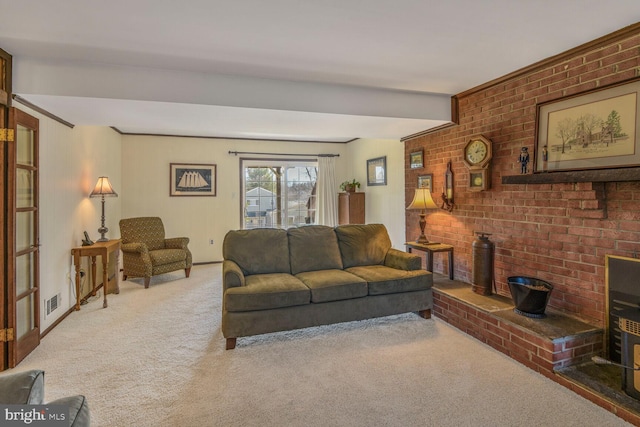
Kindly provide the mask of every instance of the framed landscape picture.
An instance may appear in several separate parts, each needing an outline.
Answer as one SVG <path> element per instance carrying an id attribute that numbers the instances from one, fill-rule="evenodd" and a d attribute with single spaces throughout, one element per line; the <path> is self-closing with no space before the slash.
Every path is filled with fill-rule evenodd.
<path id="1" fill-rule="evenodd" d="M 423 152 L 422 150 L 410 153 L 410 168 L 414 169 L 415 168 L 422 168 L 423 166 Z"/>
<path id="2" fill-rule="evenodd" d="M 427 188 L 431 193 L 433 190 L 432 184 L 433 178 L 433 174 L 426 174 L 428 175 L 424 175 L 418 176 L 418 180 L 417 187 L 420 188 Z"/>
<path id="3" fill-rule="evenodd" d="M 216 196 L 216 164 L 194 164 L 170 163 L 170 196 Z"/>
<path id="4" fill-rule="evenodd" d="M 546 172 L 572 170 L 599 169 L 640 165 L 640 122 L 638 118 L 640 110 L 640 79 L 629 83 L 606 87 L 538 105 L 535 163 L 535 172 Z"/>
<path id="5" fill-rule="evenodd" d="M 387 185 L 386 162 L 386 156 L 382 157 L 367 160 L 367 186 L 378 186 Z"/>

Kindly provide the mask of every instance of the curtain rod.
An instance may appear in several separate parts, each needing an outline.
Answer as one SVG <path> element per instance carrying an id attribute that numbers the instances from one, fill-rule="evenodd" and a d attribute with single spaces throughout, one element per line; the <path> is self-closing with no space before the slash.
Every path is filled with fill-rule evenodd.
<path id="1" fill-rule="evenodd" d="M 339 154 L 303 154 L 281 153 L 258 152 L 230 151 L 227 153 L 235 155 L 241 154 L 260 155 L 266 155 L 289 156 L 302 156 L 323 157 L 339 157 Z"/>

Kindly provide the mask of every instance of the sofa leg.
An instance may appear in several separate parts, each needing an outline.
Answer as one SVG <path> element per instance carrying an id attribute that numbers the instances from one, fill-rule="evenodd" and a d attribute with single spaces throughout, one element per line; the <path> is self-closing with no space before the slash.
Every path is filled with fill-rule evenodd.
<path id="1" fill-rule="evenodd" d="M 186 278 L 189 278 L 191 269 L 191 267 L 185 269 L 185 274 Z"/>
<path id="2" fill-rule="evenodd" d="M 235 337 L 231 338 L 227 338 L 226 341 L 226 350 L 231 350 L 235 348 L 237 339 L 238 338 Z"/>
<path id="3" fill-rule="evenodd" d="M 423 318 L 426 319 L 430 319 L 431 317 L 431 310 L 429 309 L 425 310 L 422 310 L 418 312 L 418 315 Z"/>
<path id="4" fill-rule="evenodd" d="M 149 288 L 150 282 L 150 277 L 145 277 L 144 280 L 144 284 L 145 288 Z"/>

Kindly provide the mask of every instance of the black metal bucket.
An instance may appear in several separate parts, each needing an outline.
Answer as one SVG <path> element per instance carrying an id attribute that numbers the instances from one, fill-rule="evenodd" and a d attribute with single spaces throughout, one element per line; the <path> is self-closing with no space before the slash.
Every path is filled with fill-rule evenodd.
<path id="1" fill-rule="evenodd" d="M 511 293 L 513 302 L 515 306 L 514 311 L 519 314 L 527 317 L 536 318 L 542 318 L 546 317 L 545 312 L 553 286 L 547 282 L 539 279 L 521 276 L 508 277 L 508 283 Z"/>

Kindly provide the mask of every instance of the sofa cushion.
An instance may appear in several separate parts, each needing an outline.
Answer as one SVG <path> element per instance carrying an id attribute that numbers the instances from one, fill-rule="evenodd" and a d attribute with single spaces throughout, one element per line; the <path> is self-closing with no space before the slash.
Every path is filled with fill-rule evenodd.
<path id="1" fill-rule="evenodd" d="M 167 264 L 175 262 L 185 261 L 187 257 L 186 251 L 182 249 L 161 249 L 157 250 L 149 251 L 149 255 L 152 261 L 152 265 L 156 266 L 161 265 Z"/>
<path id="2" fill-rule="evenodd" d="M 335 228 L 343 263 L 343 268 L 366 265 L 378 265 L 383 264 L 388 251 L 391 247 L 391 242 L 385 226 L 381 224 L 376 224 L 356 225 L 352 224 L 339 226 Z"/>
<path id="3" fill-rule="evenodd" d="M 282 229 L 263 228 L 265 229 L 258 229 L 229 231 L 224 238 L 223 247 L 223 257 L 237 263 L 244 275 L 271 273 L 290 273 L 289 251 L 287 231 Z"/>
<path id="4" fill-rule="evenodd" d="M 364 279 L 342 270 L 332 269 L 330 270 L 324 270 L 303 272 L 296 275 L 311 291 L 311 302 L 317 303 L 348 299 L 363 297 L 368 294 L 367 283 Z"/>
<path id="5" fill-rule="evenodd" d="M 310 290 L 305 284 L 295 277 L 289 274 L 281 273 L 274 273 L 270 274 L 264 274 L 247 276 L 245 282 L 245 286 L 229 288 L 225 293 L 224 308 L 228 311 L 241 311 L 262 310 L 308 304 L 310 303 Z"/>
<path id="6" fill-rule="evenodd" d="M 297 228 L 290 228 L 288 231 L 290 258 L 291 268 L 291 273 L 295 275 L 301 272 L 310 271 L 336 269 L 343 269 L 341 254 L 334 228 L 320 225 L 311 225 Z"/>
<path id="7" fill-rule="evenodd" d="M 348 268 L 347 271 L 364 279 L 368 282 L 368 291 L 369 295 L 377 295 L 426 290 L 431 288 L 433 281 L 432 274 L 425 270 L 417 270 L 409 271 L 396 269 L 380 265 L 373 266 L 361 266 Z"/>

